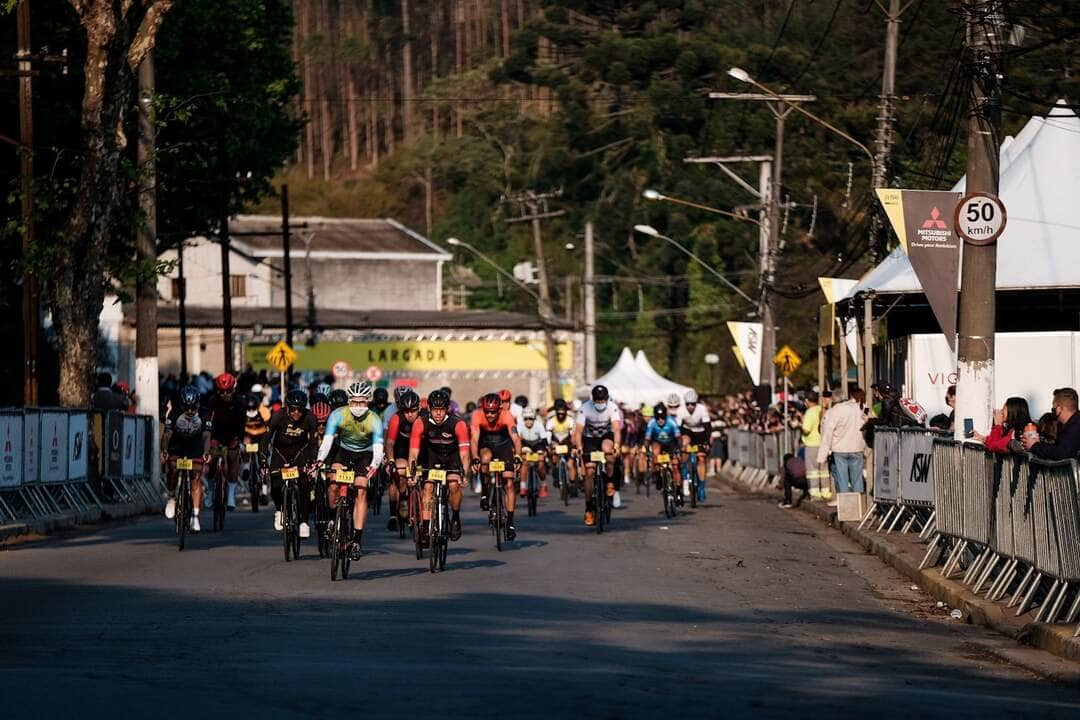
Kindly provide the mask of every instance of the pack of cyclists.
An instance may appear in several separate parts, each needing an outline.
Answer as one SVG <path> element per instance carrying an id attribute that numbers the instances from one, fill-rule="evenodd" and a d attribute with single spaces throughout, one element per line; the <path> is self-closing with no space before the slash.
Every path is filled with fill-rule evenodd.
<path id="1" fill-rule="evenodd" d="M 439 469 L 449 491 L 450 540 L 460 539 L 463 488 L 470 479 L 477 480 L 481 509 L 488 512 L 492 493 L 502 493 L 506 541 L 515 540 L 515 502 L 525 495 L 530 466 L 535 466 L 540 498 L 547 498 L 549 470 L 567 461 L 562 477 L 576 489 L 580 482 L 585 499 L 584 525 L 596 524 L 595 482 L 620 506 L 619 490 L 632 477 L 652 478 L 660 488 L 659 459 L 668 461 L 685 497 L 691 492 L 690 472 L 696 473 L 698 499 L 703 499 L 710 426 L 709 412 L 691 389 L 682 396 L 673 393 L 654 406 L 628 410 L 614 402 L 605 386 L 597 385 L 576 411 L 563 399 L 556 400 L 547 413 L 540 413 L 507 390 L 485 394 L 471 414 L 463 413 L 447 388 L 436 389 L 423 398 L 411 388 L 398 386 L 392 394 L 363 380 L 335 390 L 323 382 L 310 393 L 297 389 L 287 392 L 280 410 L 271 414 L 261 394 L 236 396 L 236 377 L 224 372 L 215 379 L 214 392 L 204 400 L 195 386 L 183 387 L 165 421 L 162 458 L 169 494 L 165 517 L 175 517 L 176 459 L 185 459 L 201 481 L 191 483 L 191 532 L 200 532 L 199 510 L 210 494 L 211 472 L 223 473 L 228 484 L 227 505 L 231 511 L 236 505 L 236 484 L 241 471 L 257 473 L 261 482 L 250 482 L 252 504 L 268 494 L 274 505 L 274 528 L 281 532 L 283 470 L 298 481 L 299 537 L 310 538 L 314 501 L 333 507 L 343 484 L 351 486 L 352 518 L 351 559 L 359 560 L 368 512 L 368 495 L 377 479 L 389 497 L 388 531 L 397 531 L 401 523 L 414 522 L 404 501 L 411 491 L 420 493 L 419 534 L 426 539 L 432 508 L 432 484 L 425 481 L 421 470 Z M 325 477 L 326 497 L 315 497 L 315 477 Z M 498 461 L 502 468 L 489 472 L 489 464 Z M 332 521 L 319 532 L 333 533 Z"/>

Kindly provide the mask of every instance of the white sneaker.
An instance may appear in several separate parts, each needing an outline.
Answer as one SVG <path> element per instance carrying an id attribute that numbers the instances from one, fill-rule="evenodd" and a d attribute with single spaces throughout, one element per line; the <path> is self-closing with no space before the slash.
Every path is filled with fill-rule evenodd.
<path id="1" fill-rule="evenodd" d="M 275 511 L 274 518 L 274 527 L 276 531 L 281 532 L 283 529 L 283 516 L 281 511 Z"/>
<path id="2" fill-rule="evenodd" d="M 174 498 L 169 498 L 166 504 L 164 512 L 166 518 L 171 520 L 175 518 L 176 506 L 176 502 Z"/>
<path id="3" fill-rule="evenodd" d="M 310 528 L 308 523 L 301 523 L 299 529 L 299 534 L 300 538 L 304 539 L 310 537 Z"/>
<path id="4" fill-rule="evenodd" d="M 621 499 L 620 492 L 616 491 L 613 496 L 612 505 L 615 509 L 621 508 Z"/>
<path id="5" fill-rule="evenodd" d="M 690 490 L 689 485 L 690 484 L 684 483 L 682 488 L 683 496 L 685 497 L 689 497 L 690 495 Z"/>
<path id="6" fill-rule="evenodd" d="M 191 531 L 195 533 L 201 532 L 201 526 L 200 528 L 199 518 L 197 515 L 193 515 L 191 519 L 190 526 Z"/>

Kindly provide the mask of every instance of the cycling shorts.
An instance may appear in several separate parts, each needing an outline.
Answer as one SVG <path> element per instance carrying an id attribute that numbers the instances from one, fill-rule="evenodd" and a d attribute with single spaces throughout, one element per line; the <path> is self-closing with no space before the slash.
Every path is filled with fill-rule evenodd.
<path id="1" fill-rule="evenodd" d="M 586 437 L 582 438 L 582 448 L 584 456 L 583 461 L 588 464 L 591 452 L 603 450 L 603 440 L 614 440 L 612 433 L 599 437 L 594 438 Z"/>
<path id="2" fill-rule="evenodd" d="M 373 459 L 373 454 L 371 450 L 361 451 L 352 451 L 339 446 L 333 454 L 332 464 L 339 464 L 348 469 L 355 471 L 358 475 L 366 471 L 370 466 Z"/>
<path id="3" fill-rule="evenodd" d="M 684 436 L 689 437 L 689 445 L 699 445 L 701 453 L 705 451 L 704 447 L 709 444 L 709 430 L 704 430 L 698 431 L 684 430 L 683 432 Z"/>
<path id="4" fill-rule="evenodd" d="M 511 470 L 514 459 L 514 449 L 511 443 L 495 445 L 485 445 L 482 441 L 479 445 L 479 449 L 487 448 L 491 452 L 492 460 L 502 460 L 506 465 L 506 470 Z"/>

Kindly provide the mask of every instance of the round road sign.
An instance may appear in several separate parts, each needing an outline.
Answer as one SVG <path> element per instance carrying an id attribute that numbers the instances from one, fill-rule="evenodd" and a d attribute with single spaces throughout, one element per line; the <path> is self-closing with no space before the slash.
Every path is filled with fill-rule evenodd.
<path id="1" fill-rule="evenodd" d="M 367 380 L 373 383 L 379 381 L 382 377 L 383 374 L 380 368 L 376 365 L 370 365 L 365 372 L 365 376 Z"/>
<path id="2" fill-rule="evenodd" d="M 338 380 L 343 380 L 349 377 L 352 371 L 350 365 L 345 361 L 338 361 L 333 364 L 331 369 L 333 377 Z"/>
<path id="3" fill-rule="evenodd" d="M 1007 214 L 1004 206 L 999 197 L 986 193 L 976 192 L 965 195 L 957 205 L 955 220 L 956 231 L 968 244 L 979 245 L 987 245 L 993 243 L 1000 235 L 1006 226 Z"/>

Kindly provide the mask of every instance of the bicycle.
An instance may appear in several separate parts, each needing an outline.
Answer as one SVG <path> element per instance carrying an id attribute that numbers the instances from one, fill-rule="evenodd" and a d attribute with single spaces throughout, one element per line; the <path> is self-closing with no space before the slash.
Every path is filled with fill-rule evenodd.
<path id="1" fill-rule="evenodd" d="M 407 483 L 403 490 L 399 481 L 399 472 L 396 465 L 388 467 L 388 472 L 392 474 L 392 481 L 399 487 L 397 513 L 398 511 L 398 521 L 397 526 L 399 539 L 405 539 L 409 518 L 409 505 L 411 490 Z"/>
<path id="2" fill-rule="evenodd" d="M 195 462 L 189 458 L 178 458 L 174 459 L 177 473 L 177 484 L 175 494 L 175 515 L 176 531 L 178 542 L 178 551 L 183 551 L 185 547 L 186 535 L 190 524 L 190 520 L 193 510 L 191 491 L 191 474 Z"/>
<path id="3" fill-rule="evenodd" d="M 424 540 L 422 533 L 422 496 L 420 484 L 422 477 L 422 468 L 416 467 L 413 475 L 414 481 L 408 488 L 408 504 L 407 509 L 409 525 L 415 549 L 416 559 L 419 560 L 423 558 Z"/>
<path id="4" fill-rule="evenodd" d="M 526 461 L 529 465 L 527 473 L 526 491 L 527 505 L 527 513 L 529 517 L 536 516 L 540 487 L 539 473 L 537 465 L 540 460 L 540 454 L 535 452 L 529 452 L 526 456 Z"/>
<path id="5" fill-rule="evenodd" d="M 224 526 L 227 498 L 227 482 L 226 477 L 228 448 L 224 446 L 211 447 L 210 453 L 212 457 L 210 472 L 213 482 L 213 532 L 222 531 Z"/>
<path id="6" fill-rule="evenodd" d="M 661 478 L 662 499 L 664 506 L 665 517 L 672 518 L 677 517 L 677 502 L 679 490 L 676 486 L 674 479 L 674 474 L 671 467 L 671 459 L 669 454 L 665 453 L 657 454 L 655 459 Z"/>
<path id="7" fill-rule="evenodd" d="M 556 476 L 560 489 L 560 496 L 566 507 L 569 503 L 570 493 L 569 465 L 567 461 L 567 456 L 569 452 L 569 447 L 564 444 L 554 446 L 555 453 L 558 458 L 558 464 L 556 468 Z"/>
<path id="8" fill-rule="evenodd" d="M 450 534 L 450 513 L 448 497 L 447 474 L 444 469 L 436 467 L 428 470 L 426 482 L 433 484 L 433 491 L 431 515 L 428 532 L 430 543 L 429 568 L 432 573 L 445 570 Z"/>
<path id="9" fill-rule="evenodd" d="M 504 509 L 505 497 L 505 483 L 502 473 L 507 468 L 502 460 L 492 460 L 488 464 L 490 495 L 489 525 L 495 537 L 497 551 L 501 552 L 506 528 L 506 518 Z"/>
<path id="10" fill-rule="evenodd" d="M 286 465 L 274 472 L 279 472 L 283 482 L 282 494 L 283 498 L 282 519 L 282 535 L 286 563 L 290 561 L 290 554 L 292 559 L 299 559 L 300 553 L 300 546 L 299 527 L 301 520 L 298 509 L 298 481 L 300 470 L 296 466 Z"/>
<path id="11" fill-rule="evenodd" d="M 607 492 L 606 456 L 602 450 L 590 452 L 590 461 L 595 464 L 594 479 L 594 504 L 596 509 L 595 520 L 595 527 L 598 534 L 602 533 L 605 524 L 610 524 L 612 505 L 611 494 Z"/>
<path id="12" fill-rule="evenodd" d="M 338 497 L 335 503 L 333 526 L 329 544 L 331 567 L 331 582 L 338 580 L 339 569 L 342 580 L 348 578 L 350 566 L 349 547 L 353 534 L 352 512 L 355 495 L 353 483 L 355 479 L 355 472 L 351 470 L 337 470 L 331 482 L 338 485 Z"/>
<path id="13" fill-rule="evenodd" d="M 701 451 L 701 447 L 697 445 L 688 445 L 687 450 L 689 456 L 686 464 L 688 471 L 686 478 L 689 482 L 690 496 L 690 504 L 691 508 L 696 508 L 699 500 L 703 500 L 702 493 L 703 487 L 697 472 L 698 463 L 697 456 Z"/>
<path id="14" fill-rule="evenodd" d="M 386 489 L 386 483 L 387 475 L 385 465 L 382 465 L 375 474 L 370 483 L 368 492 L 369 502 L 369 507 L 373 515 L 381 515 L 383 496 Z"/>
<path id="15" fill-rule="evenodd" d="M 252 512 L 258 512 L 260 503 L 261 487 L 260 457 L 259 453 L 260 447 L 258 443 L 245 443 L 244 448 L 244 452 L 248 456 L 247 460 L 246 479 L 251 501 L 251 508 Z"/>
<path id="16" fill-rule="evenodd" d="M 645 489 L 646 498 L 651 497 L 651 484 L 648 472 L 642 471 L 637 453 L 632 456 L 631 476 L 636 488 L 636 494 L 640 496 L 642 487 Z"/>
<path id="17" fill-rule="evenodd" d="M 329 544 L 325 536 L 325 531 L 330 518 L 331 512 L 327 502 L 327 486 L 325 470 L 321 469 L 317 472 L 314 484 L 312 499 L 314 506 L 315 521 L 319 556 L 323 558 L 329 557 Z"/>

